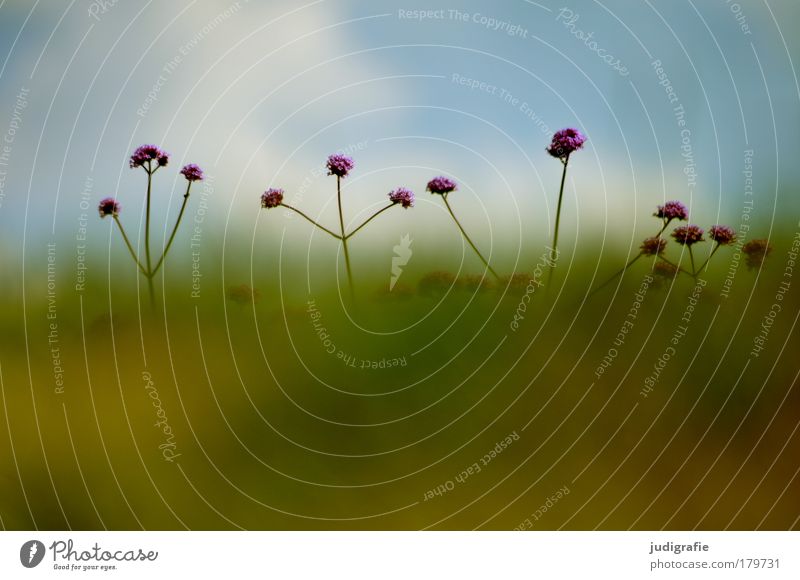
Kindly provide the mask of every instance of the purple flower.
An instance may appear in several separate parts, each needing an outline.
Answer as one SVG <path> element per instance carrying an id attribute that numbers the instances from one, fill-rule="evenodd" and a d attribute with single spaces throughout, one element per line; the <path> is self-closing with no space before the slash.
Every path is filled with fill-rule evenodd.
<path id="1" fill-rule="evenodd" d="M 443 176 L 437 176 L 429 181 L 426 188 L 430 193 L 444 195 L 456 190 L 458 185 L 452 180 Z"/>
<path id="2" fill-rule="evenodd" d="M 659 237 L 651 237 L 644 240 L 640 247 L 641 254 L 648 256 L 653 256 L 660 255 L 665 249 L 667 241 Z"/>
<path id="3" fill-rule="evenodd" d="M 333 154 L 329 156 L 327 161 L 328 175 L 335 175 L 338 177 L 343 178 L 347 176 L 354 166 L 354 162 L 352 158 L 343 154 Z"/>
<path id="4" fill-rule="evenodd" d="M 282 202 L 285 190 L 276 188 L 270 188 L 261 195 L 261 208 L 274 208 L 279 206 Z"/>
<path id="5" fill-rule="evenodd" d="M 704 230 L 696 225 L 689 225 L 685 226 L 681 226 L 675 229 L 671 234 L 675 241 L 682 245 L 690 246 L 698 242 L 705 241 L 703 237 Z"/>
<path id="6" fill-rule="evenodd" d="M 406 209 L 413 206 L 415 197 L 413 192 L 406 188 L 400 187 L 387 194 L 391 202 L 397 204 L 397 203 L 402 204 L 402 207 Z"/>
<path id="7" fill-rule="evenodd" d="M 108 216 L 116 217 L 120 213 L 121 209 L 121 205 L 112 197 L 108 197 L 100 201 L 98 208 L 99 214 L 101 218 Z"/>
<path id="8" fill-rule="evenodd" d="M 144 166 L 146 162 L 156 161 L 158 166 L 166 166 L 169 159 L 169 154 L 152 144 L 147 144 L 139 147 L 135 150 L 130 159 L 130 167 L 133 168 Z"/>
<path id="9" fill-rule="evenodd" d="M 736 239 L 736 232 L 730 227 L 722 225 L 714 225 L 709 228 L 709 237 L 719 245 L 727 245 L 733 243 Z"/>
<path id="10" fill-rule="evenodd" d="M 653 215 L 666 221 L 667 223 L 674 219 L 684 221 L 688 219 L 688 211 L 685 205 L 679 201 L 670 201 L 657 207 L 657 212 L 653 214 Z"/>
<path id="11" fill-rule="evenodd" d="M 742 251 L 746 257 L 746 263 L 749 269 L 755 269 L 760 268 L 764 261 L 772 250 L 772 248 L 767 239 L 755 239 L 748 242 L 742 246 Z"/>
<path id="12" fill-rule="evenodd" d="M 201 168 L 195 164 L 188 164 L 181 169 L 180 172 L 190 182 L 203 180 L 203 172 Z"/>
<path id="13" fill-rule="evenodd" d="M 553 136 L 551 143 L 546 150 L 551 156 L 565 160 L 572 153 L 577 150 L 582 148 L 587 138 L 574 128 L 566 128 L 556 132 Z"/>

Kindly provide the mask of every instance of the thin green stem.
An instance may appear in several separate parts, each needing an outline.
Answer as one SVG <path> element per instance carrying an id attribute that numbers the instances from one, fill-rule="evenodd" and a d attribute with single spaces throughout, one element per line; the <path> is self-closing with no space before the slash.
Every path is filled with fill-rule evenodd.
<path id="1" fill-rule="evenodd" d="M 697 279 L 697 271 L 695 267 L 695 263 L 693 254 L 692 247 L 691 245 L 688 245 L 689 254 L 692 267 L 692 274 L 693 278 Z"/>
<path id="2" fill-rule="evenodd" d="M 485 266 L 498 281 L 501 279 L 493 268 L 489 264 L 469 237 L 454 213 L 447 199 L 447 194 L 443 194 L 442 198 L 452 218 L 458 227 L 465 239 Z"/>
<path id="3" fill-rule="evenodd" d="M 345 236 L 345 239 L 349 239 L 351 237 L 365 226 L 376 217 L 383 212 L 394 206 L 398 202 L 393 202 L 379 210 L 366 220 L 354 230 Z"/>
<path id="4" fill-rule="evenodd" d="M 171 233 L 170 237 L 160 258 L 156 264 L 152 272 L 152 276 L 155 276 L 164 261 L 176 235 L 179 226 L 183 217 L 190 193 L 192 181 L 188 181 L 187 189 L 183 199 L 182 205 L 175 224 Z"/>
<path id="5" fill-rule="evenodd" d="M 640 253 L 631 260 L 621 269 L 613 275 L 607 280 L 602 284 L 593 290 L 587 297 L 587 299 L 589 298 L 612 282 L 616 278 L 621 275 L 640 258 L 644 254 Z"/>
<path id="6" fill-rule="evenodd" d="M 305 213 L 294 207 L 285 203 L 281 202 L 280 205 L 297 213 L 303 217 L 315 226 L 329 234 L 338 240 L 342 239 L 339 235 L 321 225 L 307 215 Z"/>
<path id="7" fill-rule="evenodd" d="M 666 263 L 670 265 L 676 269 L 676 271 L 684 273 L 688 275 L 692 276 L 692 274 L 683 268 L 674 263 L 662 255 L 660 253 L 657 257 Z"/>
<path id="8" fill-rule="evenodd" d="M 699 267 L 698 273 L 703 271 L 707 266 L 710 260 L 716 252 L 720 245 L 717 242 L 708 257 L 700 268 Z"/>
<path id="9" fill-rule="evenodd" d="M 147 182 L 146 207 L 145 245 L 147 275 L 148 281 L 149 293 L 152 307 L 155 307 L 155 294 L 153 285 L 150 246 L 150 233 L 151 211 L 151 200 L 152 178 L 153 171 L 152 168 L 152 162 L 148 160 L 148 166 L 146 170 L 148 175 Z"/>
<path id="10" fill-rule="evenodd" d="M 563 167 L 562 175 L 559 192 L 553 240 L 550 250 L 550 267 L 548 271 L 548 281 L 546 285 L 549 287 L 549 283 L 552 278 L 553 272 L 557 262 L 558 256 L 557 246 L 560 226 L 560 218 L 563 200 L 563 194 L 567 170 L 569 158 L 568 154 L 562 161 Z"/>
<path id="11" fill-rule="evenodd" d="M 563 199 L 563 194 L 568 164 L 569 157 L 567 156 L 562 163 L 563 163 L 563 169 L 557 206 L 557 211 L 555 224 L 553 241 L 551 247 L 551 261 L 555 262 L 557 258 L 557 246 L 560 224 L 560 217 Z"/>
<path id="12" fill-rule="evenodd" d="M 337 175 L 337 197 L 340 225 L 341 237 L 340 237 L 343 247 L 347 274 L 351 297 L 354 298 L 354 288 L 349 253 L 345 231 L 342 206 L 341 193 L 341 177 Z"/>
<path id="13" fill-rule="evenodd" d="M 146 270 L 139 260 L 120 221 L 117 215 L 113 215 L 113 218 L 119 229 L 132 258 L 142 273 L 146 276 L 148 274 Z"/>

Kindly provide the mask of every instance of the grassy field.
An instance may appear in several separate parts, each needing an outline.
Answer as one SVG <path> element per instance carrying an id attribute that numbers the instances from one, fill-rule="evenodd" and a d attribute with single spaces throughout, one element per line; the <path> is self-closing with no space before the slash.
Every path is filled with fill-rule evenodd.
<path id="1" fill-rule="evenodd" d="M 785 275 L 792 236 L 774 239 L 774 251 L 760 272 L 733 260 L 733 251 L 720 251 L 699 284 L 684 274 L 673 280 L 653 275 L 647 261 L 639 260 L 624 276 L 591 297 L 588 292 L 627 260 L 621 252 L 562 259 L 551 280 L 544 274 L 531 283 L 540 250 L 523 256 L 514 279 L 482 280 L 476 264 L 459 272 L 443 257 L 412 262 L 391 292 L 388 269 L 357 269 L 356 304 L 335 286 L 336 270 L 328 255 L 307 270 L 304 263 L 265 255 L 250 263 L 208 257 L 199 283 L 187 259 L 168 270 L 154 311 L 129 265 L 91 257 L 89 282 L 77 292 L 73 269 L 60 257 L 49 296 L 46 262 L 28 267 L 24 285 L 10 287 L 1 315 L 0 517 L 6 529 L 237 529 L 589 529 L 796 528 L 800 502 L 797 374 L 799 283 Z"/>

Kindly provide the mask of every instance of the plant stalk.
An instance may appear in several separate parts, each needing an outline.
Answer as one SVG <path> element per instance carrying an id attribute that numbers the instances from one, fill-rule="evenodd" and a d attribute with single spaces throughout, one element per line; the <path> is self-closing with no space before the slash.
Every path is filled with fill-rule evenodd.
<path id="1" fill-rule="evenodd" d="M 171 233 L 170 237 L 160 258 L 153 270 L 151 275 L 155 276 L 164 261 L 176 235 L 179 226 L 183 217 L 190 193 L 192 182 L 189 180 L 186 192 L 183 198 L 182 205 L 175 224 Z"/>
<path id="2" fill-rule="evenodd" d="M 354 230 L 345 236 L 345 239 L 349 239 L 351 237 L 365 226 L 380 214 L 385 211 L 394 206 L 398 202 L 393 202 L 379 210 L 366 220 Z"/>
<path id="3" fill-rule="evenodd" d="M 484 257 L 470 238 L 455 215 L 447 199 L 447 194 L 443 194 L 442 197 L 447 208 L 452 218 L 458 227 L 464 238 L 468 243 L 485 266 L 498 281 L 501 280 L 499 276 Z"/>
<path id="4" fill-rule="evenodd" d="M 340 237 L 343 247 L 347 274 L 351 297 L 353 299 L 355 298 L 355 294 L 353 282 L 351 266 L 344 223 L 341 196 L 341 177 L 337 175 L 337 197 L 341 235 Z"/>

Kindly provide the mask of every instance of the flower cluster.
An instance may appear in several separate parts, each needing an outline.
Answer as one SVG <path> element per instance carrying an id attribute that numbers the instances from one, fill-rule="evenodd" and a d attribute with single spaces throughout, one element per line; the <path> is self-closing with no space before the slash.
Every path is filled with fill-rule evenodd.
<path id="1" fill-rule="evenodd" d="M 746 257 L 746 264 L 749 269 L 756 269 L 760 268 L 765 260 L 772 250 L 772 247 L 767 239 L 755 239 L 748 242 L 742 246 L 742 251 Z"/>
<path id="2" fill-rule="evenodd" d="M 696 225 L 689 225 L 685 226 L 678 226 L 671 234 L 675 241 L 682 245 L 691 246 L 696 243 L 706 241 L 703 237 L 704 231 L 703 229 Z"/>
<path id="3" fill-rule="evenodd" d="M 736 233 L 733 228 L 723 225 L 714 225 L 708 228 L 707 234 L 710 240 L 715 244 L 706 260 L 700 267 L 696 267 L 693 247 L 696 243 L 707 241 L 704 237 L 706 233 L 702 228 L 695 224 L 682 225 L 674 228 L 670 235 L 676 243 L 688 249 L 689 259 L 691 266 L 690 271 L 668 260 L 664 255 L 668 241 L 662 237 L 672 220 L 688 221 L 689 213 L 685 205 L 679 201 L 670 201 L 658 206 L 653 216 L 663 221 L 662 226 L 656 235 L 645 239 L 640 246 L 639 254 L 613 276 L 603 284 L 594 289 L 593 293 L 597 292 L 623 273 L 638 259 L 642 257 L 655 257 L 652 271 L 658 280 L 672 279 L 682 272 L 696 278 L 705 268 L 713 256 L 720 247 L 733 244 L 736 240 Z M 755 256 L 759 252 L 754 244 L 752 252 Z"/>
<path id="4" fill-rule="evenodd" d="M 565 128 L 555 133 L 552 138 L 551 143 L 546 150 L 552 156 L 564 160 L 568 158 L 571 153 L 582 148 L 587 138 L 574 128 Z"/>
<path id="5" fill-rule="evenodd" d="M 663 220 L 667 224 L 673 220 L 686 221 L 688 218 L 688 211 L 685 205 L 679 201 L 669 201 L 662 205 L 657 206 L 657 212 L 652 215 Z"/>
<path id="6" fill-rule="evenodd" d="M 653 256 L 660 255 L 665 250 L 667 243 L 663 238 L 657 237 L 652 237 L 644 240 L 640 247 L 641 254 L 647 256 Z"/>
<path id="7" fill-rule="evenodd" d="M 117 217 L 121 211 L 121 207 L 120 203 L 116 201 L 116 199 L 111 197 L 107 197 L 100 201 L 98 208 L 100 217 L 103 218 L 107 216 Z"/>
<path id="8" fill-rule="evenodd" d="M 389 200 L 394 204 L 401 204 L 403 208 L 408 208 L 413 206 L 415 198 L 414 194 L 411 190 L 401 187 L 394 190 L 388 194 Z"/>
<path id="9" fill-rule="evenodd" d="M 150 168 L 154 160 L 159 168 L 167 165 L 169 160 L 169 154 L 153 144 L 147 144 L 138 147 L 130 157 L 130 168 L 137 168 L 147 165 L 146 170 Z"/>
<path id="10" fill-rule="evenodd" d="M 203 180 L 203 171 L 198 165 L 194 164 L 188 164 L 181 169 L 180 172 L 186 179 L 188 181 L 199 181 Z"/>
<path id="11" fill-rule="evenodd" d="M 736 233 L 731 227 L 723 225 L 714 225 L 709 228 L 709 237 L 719 245 L 729 245 L 736 241 Z"/>
<path id="12" fill-rule="evenodd" d="M 280 206 L 282 203 L 284 195 L 284 190 L 277 188 L 270 188 L 261 195 L 261 208 L 274 208 Z"/>
<path id="13" fill-rule="evenodd" d="M 136 148 L 130 157 L 129 164 L 131 169 L 142 167 L 147 174 L 146 203 L 147 208 L 144 241 L 144 259 L 140 257 L 134 249 L 118 217 L 121 211 L 121 206 L 115 198 L 109 197 L 102 199 L 98 206 L 98 211 L 101 218 L 112 216 L 121 233 L 130 254 L 138 269 L 147 278 L 151 302 L 155 307 L 155 296 L 153 280 L 166 258 L 186 208 L 192 184 L 203 179 L 203 170 L 197 165 L 192 163 L 184 166 L 180 171 L 187 181 L 187 186 L 179 213 L 171 233 L 158 261 L 153 263 L 150 250 L 151 198 L 153 177 L 157 169 L 166 166 L 169 161 L 169 154 L 157 146 L 149 143 Z"/>
<path id="14" fill-rule="evenodd" d="M 452 180 L 443 176 L 438 176 L 429 181 L 426 188 L 430 193 L 435 194 L 444 195 L 456 190 L 458 185 Z"/>
<path id="15" fill-rule="evenodd" d="M 375 218 L 385 211 L 396 205 L 408 209 L 414 205 L 415 198 L 414 194 L 409 188 L 399 187 L 388 194 L 389 204 L 374 213 L 358 226 L 348 233 L 345 230 L 345 223 L 339 179 L 347 176 L 355 165 L 354 160 L 346 155 L 338 153 L 330 155 L 327 159 L 326 164 L 328 175 L 337 177 L 337 195 L 339 218 L 339 233 L 325 227 L 300 210 L 288 204 L 283 204 L 284 189 L 270 188 L 261 195 L 261 207 L 267 209 L 281 206 L 296 213 L 315 226 L 340 242 L 342 246 L 351 298 L 355 298 L 348 240 Z"/>
<path id="16" fill-rule="evenodd" d="M 345 178 L 354 167 L 354 162 L 352 158 L 343 154 L 333 154 L 328 157 L 326 165 L 328 169 L 328 175 L 334 175 L 340 178 Z"/>

